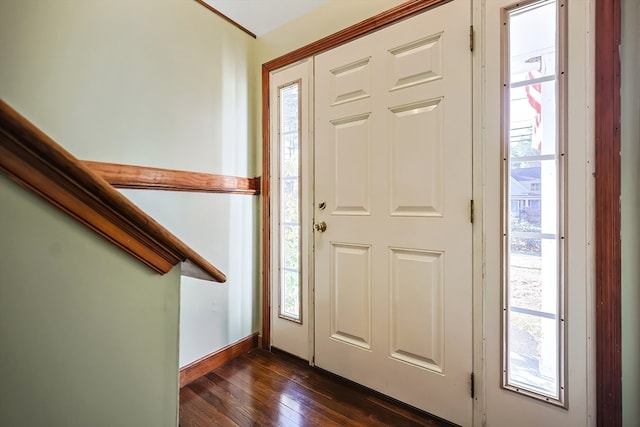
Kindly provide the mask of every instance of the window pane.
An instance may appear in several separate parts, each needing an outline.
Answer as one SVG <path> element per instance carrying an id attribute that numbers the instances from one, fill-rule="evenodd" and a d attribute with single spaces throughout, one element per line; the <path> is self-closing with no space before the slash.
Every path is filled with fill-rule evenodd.
<path id="1" fill-rule="evenodd" d="M 563 160 L 558 129 L 557 47 L 556 1 L 544 0 L 506 11 L 508 56 L 505 60 L 509 78 L 506 87 L 509 96 L 505 111 L 509 119 L 505 137 L 504 176 L 507 192 L 504 202 L 506 264 L 505 269 L 504 312 L 505 330 L 504 387 L 548 400 L 561 401 L 560 350 L 561 295 L 560 252 L 563 239 L 560 234 L 561 205 L 560 200 L 560 164 Z"/>
<path id="2" fill-rule="evenodd" d="M 557 130 L 556 121 L 556 80 L 544 82 L 527 84 L 526 79 L 523 86 L 515 86 L 510 89 L 510 142 L 513 158 L 537 155 L 557 154 L 556 134 Z"/>
<path id="3" fill-rule="evenodd" d="M 301 245 L 300 222 L 300 150 L 299 107 L 300 103 L 299 82 L 279 88 L 279 111 L 280 115 L 279 132 L 279 146 L 280 156 L 279 160 L 280 203 L 279 216 L 280 238 L 280 287 L 279 316 L 297 322 L 301 322 Z"/>
<path id="4" fill-rule="evenodd" d="M 520 81 L 547 76 L 554 76 L 556 72 L 556 3 L 552 1 L 544 1 L 513 10 L 509 14 L 509 20 L 510 72 L 512 84 Z"/>
<path id="5" fill-rule="evenodd" d="M 299 251 L 300 243 L 299 239 L 300 235 L 300 228 L 296 225 L 283 225 L 283 237 L 282 241 L 283 251 L 283 267 L 292 271 L 297 271 L 299 266 Z"/>
<path id="6" fill-rule="evenodd" d="M 282 315 L 292 319 L 300 319 L 300 276 L 298 271 L 289 271 L 285 269 L 283 276 L 283 298 L 281 310 Z"/>
<path id="7" fill-rule="evenodd" d="M 557 366 L 557 328 L 554 319 L 519 312 L 511 309 L 509 317 L 508 366 L 508 383 L 515 387 L 521 387 L 545 395 L 554 396 L 558 387 L 556 374 Z"/>
<path id="8" fill-rule="evenodd" d="M 540 310 L 542 306 L 542 291 L 541 258 L 540 254 L 541 246 L 541 239 L 511 238 L 511 252 L 509 269 L 510 273 L 509 282 L 510 289 L 509 298 L 510 298 L 509 305 L 534 310 Z"/>

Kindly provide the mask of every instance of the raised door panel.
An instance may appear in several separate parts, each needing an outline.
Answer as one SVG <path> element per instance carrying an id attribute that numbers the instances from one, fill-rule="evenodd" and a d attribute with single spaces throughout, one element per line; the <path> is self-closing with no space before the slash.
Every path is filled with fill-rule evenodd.
<path id="1" fill-rule="evenodd" d="M 390 344 L 390 357 L 426 369 L 442 374 L 445 373 L 444 364 L 444 252 L 439 252 L 397 248 L 390 248 L 390 255 Z"/>
<path id="2" fill-rule="evenodd" d="M 372 314 L 371 305 L 371 247 L 365 245 L 343 244 L 333 243 L 332 247 L 331 278 L 330 289 L 331 337 L 336 340 L 366 349 L 371 349 L 371 318 Z"/>
<path id="3" fill-rule="evenodd" d="M 330 70 L 331 75 L 329 83 L 332 101 L 331 104 L 333 106 L 365 98 L 370 96 L 371 92 L 370 83 L 371 85 L 370 76 L 371 69 L 370 62 L 370 58 L 364 58 L 357 61 L 336 67 Z"/>
<path id="4" fill-rule="evenodd" d="M 443 154 L 443 120 L 442 113 L 444 100 L 439 98 L 390 108 L 390 136 L 389 140 L 390 160 L 390 211 L 392 216 L 427 216 L 438 217 L 443 215 L 444 201 Z"/>
<path id="5" fill-rule="evenodd" d="M 389 90 L 397 90 L 424 83 L 442 78 L 442 34 L 440 33 L 434 35 L 407 43 L 389 50 Z"/>
<path id="6" fill-rule="evenodd" d="M 371 187 L 371 146 L 370 113 L 330 121 L 332 128 L 331 143 L 334 155 L 333 164 L 334 173 L 332 183 L 332 192 L 334 196 L 333 214 L 346 215 L 370 215 Z"/>

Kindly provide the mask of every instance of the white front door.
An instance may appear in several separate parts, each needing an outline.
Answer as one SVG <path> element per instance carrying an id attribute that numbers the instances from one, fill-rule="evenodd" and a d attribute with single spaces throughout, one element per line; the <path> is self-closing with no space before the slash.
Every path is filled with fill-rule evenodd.
<path id="1" fill-rule="evenodd" d="M 469 215 L 472 192 L 472 141 L 471 54 L 469 46 L 470 0 L 456 0 L 315 57 L 315 280 L 315 365 L 460 425 L 472 425 L 471 379 L 472 367 L 472 227 Z"/>

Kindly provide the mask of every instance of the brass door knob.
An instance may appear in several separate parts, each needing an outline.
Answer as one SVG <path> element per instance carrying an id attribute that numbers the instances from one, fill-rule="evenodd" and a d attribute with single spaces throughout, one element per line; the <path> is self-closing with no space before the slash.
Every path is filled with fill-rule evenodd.
<path id="1" fill-rule="evenodd" d="M 322 232 L 326 231 L 327 227 L 326 223 L 323 221 L 322 221 L 318 223 L 315 223 L 313 228 L 314 228 L 315 231 Z"/>

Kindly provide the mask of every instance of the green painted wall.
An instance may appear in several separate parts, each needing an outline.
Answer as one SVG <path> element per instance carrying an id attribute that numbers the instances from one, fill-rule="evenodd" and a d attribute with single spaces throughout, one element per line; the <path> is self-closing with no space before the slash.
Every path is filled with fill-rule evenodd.
<path id="1" fill-rule="evenodd" d="M 640 423 L 640 345 L 640 223 L 638 212 L 640 212 L 640 152 L 640 86 L 638 79 L 640 72 L 640 53 L 638 42 L 640 35 L 638 24 L 640 20 L 640 4 L 635 0 L 622 0 L 623 9 L 622 18 L 623 31 L 621 51 L 622 69 L 622 106 L 621 129 L 622 173 L 622 326 L 623 400 L 623 426 L 634 427 Z"/>
<path id="2" fill-rule="evenodd" d="M 0 425 L 38 427 L 106 427 L 175 426 L 178 412 L 178 334 L 179 312 L 179 268 L 161 276 L 33 194 L 0 175 L 0 332 Z"/>
<path id="3" fill-rule="evenodd" d="M 193 0 L 0 0 L 0 97 L 52 137 L 74 155 L 82 159 L 240 176 L 255 176 L 254 85 L 254 50 L 255 40 Z M 125 195 L 227 275 L 229 281 L 224 285 L 183 277 L 181 288 L 180 365 L 184 365 L 249 335 L 259 329 L 258 256 L 258 198 L 249 196 L 148 191 L 126 191 Z"/>

